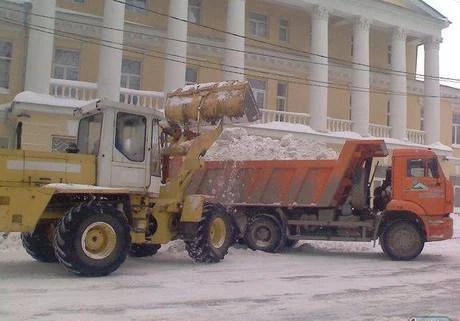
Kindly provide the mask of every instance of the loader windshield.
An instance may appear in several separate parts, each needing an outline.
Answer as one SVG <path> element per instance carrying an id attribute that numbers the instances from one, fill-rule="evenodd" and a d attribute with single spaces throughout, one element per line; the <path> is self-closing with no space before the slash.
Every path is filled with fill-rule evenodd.
<path id="1" fill-rule="evenodd" d="M 80 120 L 78 134 L 78 140 L 77 144 L 80 153 L 87 154 L 97 155 L 99 151 L 100 139 L 101 135 L 102 123 L 102 113 L 92 115 L 84 118 Z"/>

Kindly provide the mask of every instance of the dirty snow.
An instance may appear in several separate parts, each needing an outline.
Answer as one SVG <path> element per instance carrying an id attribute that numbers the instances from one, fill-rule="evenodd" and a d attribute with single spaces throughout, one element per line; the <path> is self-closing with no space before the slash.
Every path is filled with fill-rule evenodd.
<path id="1" fill-rule="evenodd" d="M 454 320 L 460 320 L 460 308 L 458 301 L 460 294 L 460 239 L 428 243 L 419 259 L 408 262 L 394 262 L 387 259 L 378 247 L 373 249 L 371 243 L 317 242 L 306 242 L 286 253 L 272 254 L 251 251 L 244 248 L 231 248 L 224 261 L 217 264 L 195 264 L 188 258 L 182 241 L 174 241 L 165 246 L 153 257 L 138 259 L 129 258 L 121 268 L 110 276 L 99 278 L 80 278 L 67 273 L 60 265 L 39 263 L 30 258 L 20 246 L 17 233 L 13 233 L 7 247 L 1 241 L 0 250 L 0 320 L 16 321 L 25 320 L 50 321 L 90 321 L 204 320 L 290 320 L 344 320 L 405 321 L 415 315 L 448 315 Z M 455 237 L 460 237 L 460 217 L 455 215 Z"/>
<path id="2" fill-rule="evenodd" d="M 225 159 L 240 160 L 270 160 L 295 159 L 299 160 L 303 159 L 307 160 L 316 159 L 337 159 L 337 153 L 331 149 L 324 143 L 308 139 L 300 138 L 287 134 L 280 139 L 251 135 L 243 128 L 226 128 L 213 146 L 208 151 L 204 158 L 208 160 L 221 160 Z"/>

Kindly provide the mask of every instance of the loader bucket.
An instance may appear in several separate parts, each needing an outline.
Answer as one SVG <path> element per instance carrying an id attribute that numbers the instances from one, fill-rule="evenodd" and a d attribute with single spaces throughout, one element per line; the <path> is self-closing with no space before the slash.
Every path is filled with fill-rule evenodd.
<path id="1" fill-rule="evenodd" d="M 247 81 L 229 81 L 225 82 L 200 84 L 187 86 L 170 92 L 167 96 L 165 111 L 166 118 L 170 121 L 185 124 L 191 121 L 197 121 L 199 120 L 212 123 L 224 117 L 232 118 L 240 118 L 244 117 L 245 121 L 252 122 L 260 119 L 260 113 L 258 109 L 251 89 Z"/>

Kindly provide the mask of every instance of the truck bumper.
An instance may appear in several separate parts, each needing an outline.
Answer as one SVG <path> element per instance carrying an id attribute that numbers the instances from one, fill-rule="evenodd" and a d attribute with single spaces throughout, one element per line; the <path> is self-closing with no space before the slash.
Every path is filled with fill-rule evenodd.
<path id="1" fill-rule="evenodd" d="M 449 216 L 442 217 L 438 216 L 426 216 L 422 217 L 423 222 L 424 222 L 426 234 L 426 239 L 428 242 L 435 241 L 439 241 L 444 240 L 451 239 L 453 235 L 453 219 Z"/>

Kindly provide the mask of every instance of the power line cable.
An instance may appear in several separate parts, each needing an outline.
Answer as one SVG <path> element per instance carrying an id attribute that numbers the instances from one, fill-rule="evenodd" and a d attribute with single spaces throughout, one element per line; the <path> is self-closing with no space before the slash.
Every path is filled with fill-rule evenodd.
<path id="1" fill-rule="evenodd" d="M 255 69 L 251 69 L 255 73 L 250 73 L 225 70 L 219 67 L 213 67 L 208 64 L 214 64 L 218 66 L 222 64 L 206 62 L 208 65 L 203 66 L 202 61 L 195 59 L 177 55 L 165 54 L 167 56 L 175 56 L 181 58 L 181 60 L 145 53 L 146 50 L 153 51 L 163 55 L 164 53 L 149 49 L 142 48 L 131 46 L 127 46 L 137 50 L 127 50 L 130 52 L 159 59 L 167 60 L 184 64 L 220 71 L 228 71 L 232 73 L 246 76 L 259 77 L 271 80 L 282 81 L 307 86 L 328 88 L 349 91 L 371 93 L 386 95 L 390 94 L 423 97 L 439 98 L 460 99 L 458 98 L 447 96 L 430 96 L 426 95 L 387 91 L 369 90 L 368 88 L 358 87 L 353 87 L 336 83 L 328 82 L 321 82 L 306 78 L 296 77 L 273 73 L 268 73 Z M 25 25 L 5 18 L 0 18 L 0 21 L 4 21 L 12 24 L 30 28 L 37 31 L 59 36 L 66 38 L 99 45 L 123 51 L 123 44 L 117 42 L 103 40 L 101 41 L 113 44 L 114 46 L 100 43 L 100 39 L 59 30 L 52 29 L 40 26 L 29 24 Z M 234 69 L 247 70 L 251 70 L 247 68 L 243 68 L 238 66 L 224 65 L 223 66 Z M 198 63 L 187 63 L 184 59 L 190 59 L 200 62 Z M 280 76 L 281 78 L 266 77 L 267 74 Z M 84 38 L 94 39 L 94 41 L 85 40 Z M 301 81 L 293 81 L 290 79 L 297 79 Z M 255 74 L 263 74 L 263 76 L 258 76 Z"/>
<path id="2" fill-rule="evenodd" d="M 96 24 L 94 24 L 56 17 L 49 16 L 33 13 L 28 13 L 32 15 L 50 19 L 54 19 L 59 21 L 75 23 L 81 25 L 107 29 L 116 31 L 120 31 L 129 33 L 156 37 L 160 39 L 169 40 L 184 43 L 203 46 L 247 54 L 253 54 L 265 57 L 310 64 L 330 66 L 335 65 L 339 67 L 354 70 L 353 66 L 341 64 L 325 63 L 289 57 L 281 56 L 253 51 L 242 50 L 230 48 L 188 40 L 182 40 L 159 35 L 153 35 L 148 33 L 136 31 L 126 31 L 125 29 L 103 26 Z M 449 82 L 460 82 L 460 79 L 443 77 L 425 76 L 427 75 L 391 70 L 393 69 L 379 69 L 379 67 L 371 67 L 371 72 L 389 75 L 404 75 L 422 77 Z M 26 13 L 26 11 L 2 7 L 0 5 L 0 9 L 10 10 L 16 12 Z M 267 49 L 263 47 L 254 47 L 258 49 Z M 367 65 L 361 64 L 363 66 Z"/>
<path id="3" fill-rule="evenodd" d="M 156 10 L 150 9 L 120 0 L 111 0 L 127 6 L 132 7 L 142 11 L 150 12 L 154 14 L 175 20 L 195 25 L 199 27 L 226 34 L 263 44 L 284 49 L 290 51 L 298 52 L 300 53 L 332 60 L 339 64 L 343 64 L 344 67 L 350 68 L 350 64 L 388 72 L 412 75 L 413 76 L 423 77 L 433 79 L 441 79 L 441 77 L 436 76 L 432 76 L 414 73 L 403 72 L 389 68 L 373 66 L 367 64 L 355 62 L 348 60 L 319 54 L 304 50 L 293 48 L 279 44 L 272 43 L 264 40 L 235 33 L 210 26 L 204 25 L 200 23 L 177 17 Z M 444 81 L 460 81 L 458 78 L 453 78 L 443 77 Z"/>

